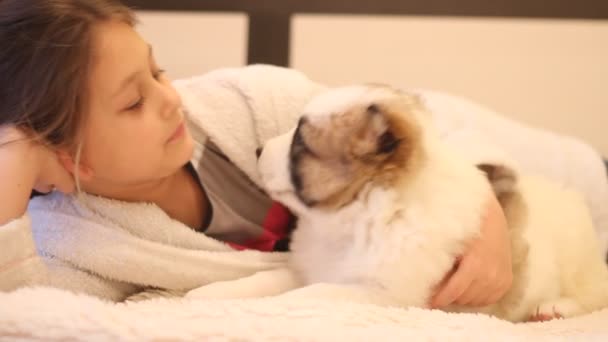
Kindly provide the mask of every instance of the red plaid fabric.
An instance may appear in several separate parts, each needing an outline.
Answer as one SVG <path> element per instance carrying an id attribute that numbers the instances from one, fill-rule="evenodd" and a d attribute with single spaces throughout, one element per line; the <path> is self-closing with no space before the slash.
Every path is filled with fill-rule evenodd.
<path id="1" fill-rule="evenodd" d="M 284 206 L 278 202 L 273 202 L 266 216 L 263 224 L 264 232 L 256 238 L 245 242 L 241 244 L 231 243 L 227 243 L 233 248 L 239 250 L 252 249 L 262 251 L 273 251 L 277 242 L 288 237 L 289 228 L 293 218 L 291 212 Z"/>

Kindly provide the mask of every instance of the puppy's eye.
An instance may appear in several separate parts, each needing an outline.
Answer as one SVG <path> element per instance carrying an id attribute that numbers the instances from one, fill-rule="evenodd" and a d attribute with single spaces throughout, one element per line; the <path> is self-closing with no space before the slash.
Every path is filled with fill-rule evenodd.
<path id="1" fill-rule="evenodd" d="M 380 112 L 380 109 L 377 104 L 372 104 L 367 107 L 367 112 L 370 114 L 376 114 Z"/>
<path id="2" fill-rule="evenodd" d="M 387 131 L 378 138 L 378 142 L 377 153 L 381 154 L 385 154 L 393 152 L 400 144 L 401 141 L 394 136 L 394 134 L 389 131 Z"/>

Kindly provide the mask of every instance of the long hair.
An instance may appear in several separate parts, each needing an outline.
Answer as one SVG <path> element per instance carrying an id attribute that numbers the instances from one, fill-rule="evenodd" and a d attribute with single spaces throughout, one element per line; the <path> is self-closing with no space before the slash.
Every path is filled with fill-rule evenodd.
<path id="1" fill-rule="evenodd" d="M 87 83 L 91 61 L 91 45 L 93 28 L 98 23 L 111 20 L 118 20 L 134 26 L 135 18 L 131 10 L 118 1 L 112 0 L 0 0 L 0 125 L 14 125 L 28 133 L 29 137 L 52 147 L 70 148 L 75 157 L 78 149 L 81 129 L 86 120 Z"/>

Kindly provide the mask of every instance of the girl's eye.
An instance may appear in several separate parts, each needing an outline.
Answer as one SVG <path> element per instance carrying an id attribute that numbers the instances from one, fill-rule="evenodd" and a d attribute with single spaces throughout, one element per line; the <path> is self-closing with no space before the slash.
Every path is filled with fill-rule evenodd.
<path id="1" fill-rule="evenodd" d="M 140 97 L 137 101 L 125 109 L 127 111 L 132 111 L 140 109 L 143 105 L 144 101 L 144 97 Z M 152 75 L 155 80 L 159 80 L 161 76 L 165 73 L 165 69 L 156 69 L 152 74 Z"/>
<path id="2" fill-rule="evenodd" d="M 140 109 L 143 104 L 143 100 L 144 101 L 143 97 L 140 97 L 135 103 L 129 106 L 129 107 L 125 109 L 129 111 Z"/>
<path id="3" fill-rule="evenodd" d="M 165 72 L 165 70 L 163 69 L 158 69 L 152 73 L 154 74 L 153 75 L 154 79 L 158 80 Z"/>

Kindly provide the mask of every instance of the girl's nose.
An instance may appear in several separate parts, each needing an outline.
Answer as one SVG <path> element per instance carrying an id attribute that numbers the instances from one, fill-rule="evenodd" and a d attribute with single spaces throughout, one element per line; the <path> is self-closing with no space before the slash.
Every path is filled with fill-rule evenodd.
<path id="1" fill-rule="evenodd" d="M 170 85 L 165 85 L 162 92 L 163 100 L 163 104 L 162 113 L 164 117 L 169 118 L 173 116 L 182 106 L 181 98 L 175 88 Z"/>

